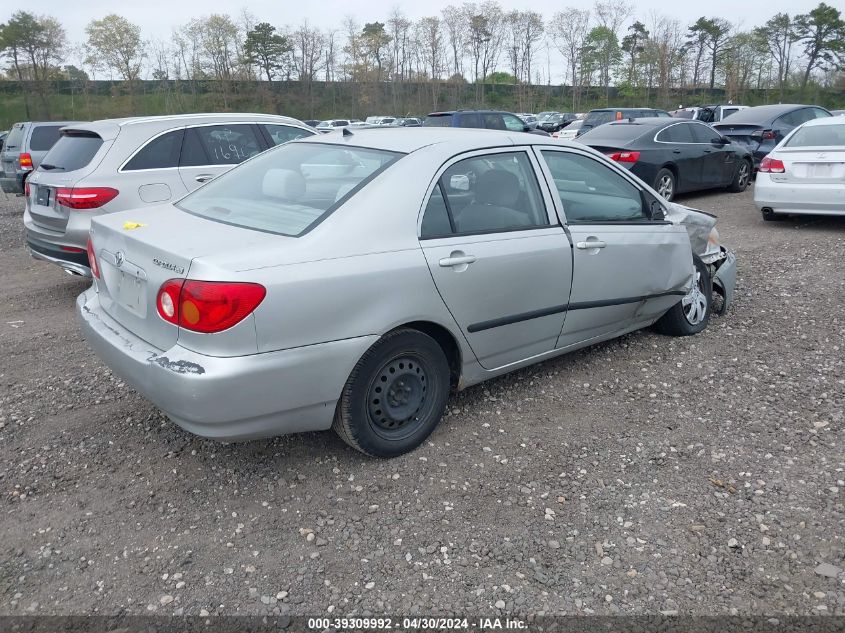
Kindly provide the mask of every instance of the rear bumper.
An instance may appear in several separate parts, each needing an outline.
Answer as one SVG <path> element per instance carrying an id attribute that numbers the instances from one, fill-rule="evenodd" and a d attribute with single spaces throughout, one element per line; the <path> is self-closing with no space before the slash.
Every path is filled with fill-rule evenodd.
<path id="1" fill-rule="evenodd" d="M 37 259 L 55 264 L 72 273 L 89 277 L 91 276 L 86 249 L 88 235 L 92 216 L 75 213 L 69 217 L 63 231 L 46 228 L 38 224 L 34 221 L 28 207 L 24 212 L 23 220 L 26 231 L 26 245 L 31 255 Z M 66 249 L 80 249 L 75 251 Z"/>
<path id="2" fill-rule="evenodd" d="M 757 177 L 754 190 L 754 202 L 758 210 L 769 209 L 774 213 L 791 214 L 845 215 L 845 188 L 840 184 L 807 184 L 774 182 L 769 174 L 761 173 Z"/>
<path id="3" fill-rule="evenodd" d="M 78 252 L 71 252 L 63 250 L 59 247 L 51 244 L 42 242 L 27 234 L 26 245 L 27 249 L 33 258 L 38 260 L 45 261 L 58 265 L 68 272 L 74 274 L 90 278 L 92 275 L 89 265 L 88 255 L 86 251 Z"/>
<path id="4" fill-rule="evenodd" d="M 357 361 L 378 337 L 367 336 L 274 352 L 235 357 L 210 357 L 176 346 L 166 351 L 156 349 L 134 335 L 106 314 L 100 306 L 96 290 L 92 287 L 77 297 L 77 311 L 86 340 L 98 356 L 117 374 L 159 408 L 172 420 L 187 431 L 205 437 L 228 441 L 260 438 L 295 432 L 324 430 L 330 427 L 343 386 Z"/>

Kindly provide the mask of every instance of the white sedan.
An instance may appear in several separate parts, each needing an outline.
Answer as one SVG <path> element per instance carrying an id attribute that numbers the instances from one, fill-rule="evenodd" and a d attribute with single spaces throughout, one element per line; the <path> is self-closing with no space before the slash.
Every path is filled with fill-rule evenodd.
<path id="1" fill-rule="evenodd" d="M 754 200 L 765 221 L 776 220 L 790 214 L 845 215 L 845 121 L 839 117 L 828 117 L 809 121 L 797 128 L 787 136 L 761 161 L 754 191 Z"/>

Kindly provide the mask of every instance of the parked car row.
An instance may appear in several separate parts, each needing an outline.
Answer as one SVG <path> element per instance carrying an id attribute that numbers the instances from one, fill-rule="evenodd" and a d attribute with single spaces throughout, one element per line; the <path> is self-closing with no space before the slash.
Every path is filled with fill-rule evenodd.
<path id="1" fill-rule="evenodd" d="M 416 127 L 393 117 L 338 126 L 326 134 L 291 118 L 264 115 L 222 114 L 143 117 L 64 125 L 55 144 L 24 180 L 26 242 L 33 256 L 94 280 L 76 302 L 86 339 L 107 364 L 184 429 L 227 441 L 333 428 L 349 445 L 372 456 L 391 457 L 415 449 L 439 424 L 449 393 L 503 373 L 650 325 L 669 335 L 696 335 L 732 304 L 736 258 L 719 240 L 714 217 L 671 202 L 676 193 L 713 188 L 744 191 L 759 164 L 755 202 L 767 220 L 789 213 L 844 212 L 845 122 L 814 106 L 768 106 L 737 111 L 725 122 L 739 138 L 785 134 L 758 163 L 759 144 L 742 142 L 697 119 L 674 118 L 660 110 L 608 108 L 593 111 L 550 135 L 511 113 L 489 110 L 433 112 Z M 568 128 L 570 132 L 577 142 L 560 142 Z"/>

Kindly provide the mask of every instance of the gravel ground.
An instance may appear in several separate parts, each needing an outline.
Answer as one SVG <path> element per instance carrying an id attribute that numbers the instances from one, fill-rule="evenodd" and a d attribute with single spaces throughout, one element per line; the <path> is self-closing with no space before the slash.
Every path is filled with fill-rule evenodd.
<path id="1" fill-rule="evenodd" d="M 411 454 L 391 461 L 370 460 L 348 448 L 330 432 L 227 445 L 199 439 L 179 429 L 118 379 L 87 349 L 76 324 L 72 302 L 86 284 L 28 256 L 22 247 L 21 199 L 0 197 L 0 261 L 4 294 L 0 307 L 0 481 L 3 515 L 0 548 L 0 614 L 448 614 L 560 613 L 599 614 L 845 614 L 845 315 L 845 219 L 808 218 L 764 225 L 748 193 L 688 197 L 684 202 L 719 215 L 722 239 L 737 251 L 740 267 L 735 307 L 700 336 L 674 340 L 646 330 L 509 375 L 452 397 L 448 415 L 427 444 Z"/>

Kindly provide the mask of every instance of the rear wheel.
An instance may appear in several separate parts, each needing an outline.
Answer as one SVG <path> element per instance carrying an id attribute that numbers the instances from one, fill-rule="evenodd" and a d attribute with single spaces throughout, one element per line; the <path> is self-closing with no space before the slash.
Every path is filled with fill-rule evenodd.
<path id="1" fill-rule="evenodd" d="M 728 192 L 736 193 L 743 192 L 748 186 L 750 181 L 752 168 L 750 162 L 745 160 L 742 160 L 737 170 L 731 183 L 728 188 Z"/>
<path id="2" fill-rule="evenodd" d="M 654 188 L 662 197 L 668 201 L 671 201 L 674 196 L 676 185 L 676 180 L 672 171 L 666 168 L 662 168 L 656 176 Z"/>
<path id="3" fill-rule="evenodd" d="M 692 287 L 682 300 L 665 313 L 657 323 L 656 327 L 661 333 L 674 336 L 687 336 L 696 334 L 702 331 L 707 327 L 711 315 L 713 298 L 712 283 L 709 272 L 706 266 L 698 257 L 694 255 L 695 273 L 695 279 Z"/>
<path id="4" fill-rule="evenodd" d="M 446 356 L 434 339 L 416 330 L 400 329 L 387 334 L 369 349 L 355 366 L 343 390 L 332 427 L 344 441 L 357 450 L 374 457 L 394 457 L 415 449 L 430 435 L 442 417 L 449 396 L 450 372 Z"/>

